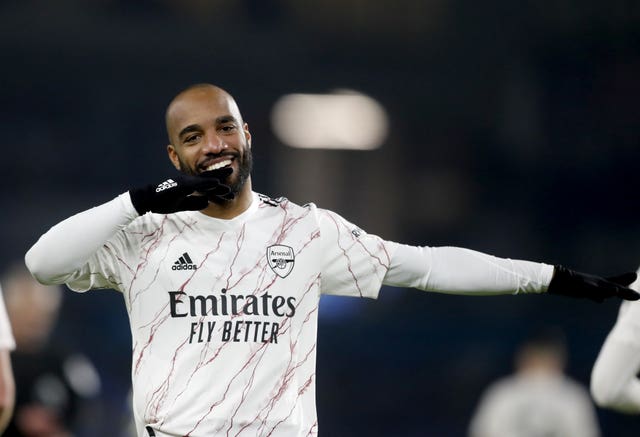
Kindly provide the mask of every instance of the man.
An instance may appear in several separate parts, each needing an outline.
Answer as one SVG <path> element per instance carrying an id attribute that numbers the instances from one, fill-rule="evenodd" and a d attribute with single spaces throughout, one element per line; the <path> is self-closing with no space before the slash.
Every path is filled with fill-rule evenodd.
<path id="1" fill-rule="evenodd" d="M 134 411 L 140 436 L 208 436 L 219 435 L 294 436 L 316 435 L 318 431 L 315 403 L 315 355 L 318 300 L 322 293 L 376 298 L 382 283 L 457 294 L 541 293 L 547 291 L 601 300 L 613 296 L 637 300 L 638 294 L 624 286 L 636 278 L 633 273 L 609 280 L 539 263 L 500 259 L 466 249 L 412 247 L 389 242 L 368 234 L 336 214 L 312 205 L 299 206 L 282 198 L 272 199 L 251 191 L 251 134 L 233 98 L 226 91 L 210 84 L 190 86 L 175 97 L 166 111 L 169 160 L 181 173 L 157 185 L 133 189 L 104 204 L 64 220 L 45 233 L 26 255 L 26 262 L 34 276 L 44 283 L 65 283 L 77 292 L 97 288 L 113 288 L 122 292 L 129 315 L 133 340 L 132 378 Z"/>
<path id="2" fill-rule="evenodd" d="M 6 310 L 1 287 L 0 287 L 0 435 L 4 432 L 12 416 L 15 403 L 15 383 L 12 370 L 10 352 L 15 349 L 15 342 Z"/>
<path id="3" fill-rule="evenodd" d="M 624 302 L 621 306 L 617 320 L 602 347 L 593 368 L 590 387 L 593 398 L 599 406 L 612 409 L 622 413 L 635 414 L 640 414 L 640 380 L 638 376 L 640 369 L 640 304 L 636 302 Z M 636 281 L 630 287 L 636 290 L 640 289 L 640 281 Z"/>
<path id="4" fill-rule="evenodd" d="M 516 372 L 492 384 L 483 395 L 470 424 L 469 437 L 522 437 L 545 436 L 567 436 L 596 437 L 600 435 L 595 409 L 587 390 L 564 374 L 564 368 L 567 354 L 562 332 L 547 331 L 536 334 L 521 345 L 516 355 Z"/>

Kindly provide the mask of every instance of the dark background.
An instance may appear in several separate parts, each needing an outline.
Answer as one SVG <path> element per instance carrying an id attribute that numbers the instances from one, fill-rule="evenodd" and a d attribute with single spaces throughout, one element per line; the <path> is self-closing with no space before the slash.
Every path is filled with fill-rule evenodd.
<path id="1" fill-rule="evenodd" d="M 253 134 L 255 190 L 335 210 L 371 233 L 408 244 L 465 246 L 500 256 L 564 264 L 575 269 L 606 275 L 636 269 L 640 261 L 640 238 L 637 159 L 640 155 L 640 2 L 620 0 L 491 1 L 449 0 L 327 0 L 319 3 L 290 0 L 99 0 L 0 0 L 0 136 L 3 153 L 0 267 L 19 259 L 44 230 L 67 216 L 110 199 L 134 185 L 158 181 L 172 170 L 165 153 L 164 109 L 177 90 L 196 82 L 216 82 L 234 95 Z M 317 393 L 321 436 L 463 436 L 479 395 L 489 382 L 510 372 L 514 347 L 535 327 L 553 325 L 565 330 L 570 353 L 569 374 L 585 385 L 601 344 L 615 320 L 619 302 L 594 303 L 551 296 L 458 297 L 384 288 L 379 301 L 323 300 L 319 327 Z M 376 98 L 388 110 L 390 132 L 382 148 L 370 152 L 299 150 L 282 145 L 271 131 L 270 110 L 279 97 L 290 92 L 324 93 L 346 87 Z M 80 296 L 67 291 L 57 336 L 87 352 L 104 378 L 102 413 L 87 420 L 85 436 L 114 435 L 113 423 L 126 421 L 131 339 L 122 298 L 112 290 Z M 604 436 L 639 436 L 640 419 L 598 409 Z"/>

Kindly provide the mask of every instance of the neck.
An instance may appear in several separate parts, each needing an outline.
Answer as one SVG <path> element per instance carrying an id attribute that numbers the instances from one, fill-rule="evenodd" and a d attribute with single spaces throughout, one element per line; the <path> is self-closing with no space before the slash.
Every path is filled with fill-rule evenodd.
<path id="1" fill-rule="evenodd" d="M 232 200 L 223 204 L 209 203 L 208 207 L 200 212 L 211 217 L 222 219 L 230 219 L 234 218 L 247 210 L 251 204 L 252 200 L 252 190 L 251 179 L 248 177 L 240 193 Z"/>

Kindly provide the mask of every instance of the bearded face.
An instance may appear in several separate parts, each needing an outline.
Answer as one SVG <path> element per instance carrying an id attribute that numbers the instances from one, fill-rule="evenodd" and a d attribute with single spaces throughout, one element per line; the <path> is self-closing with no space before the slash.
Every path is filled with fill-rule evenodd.
<path id="1" fill-rule="evenodd" d="M 233 173 L 228 176 L 219 182 L 229 187 L 234 198 L 238 196 L 252 172 L 253 163 L 252 152 L 246 139 L 241 152 L 236 152 L 228 151 L 217 154 L 209 154 L 203 164 L 194 168 L 187 164 L 178 154 L 178 159 L 180 164 L 180 168 L 184 173 L 192 175 L 197 175 L 209 170 L 210 166 L 206 165 L 207 162 L 217 161 L 223 164 L 226 162 L 225 158 L 229 158 L 230 163 L 234 161 L 237 163 L 236 168 Z M 216 198 L 212 200 L 215 203 L 224 203 L 230 201 L 220 198 Z"/>

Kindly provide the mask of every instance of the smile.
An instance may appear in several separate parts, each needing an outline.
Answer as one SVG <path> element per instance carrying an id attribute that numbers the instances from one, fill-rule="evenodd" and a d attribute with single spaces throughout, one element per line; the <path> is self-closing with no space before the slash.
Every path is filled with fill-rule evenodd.
<path id="1" fill-rule="evenodd" d="M 229 158 L 225 160 L 221 161 L 210 165 L 205 168 L 205 171 L 210 171 L 222 168 L 227 166 L 231 164 L 232 162 Z"/>

